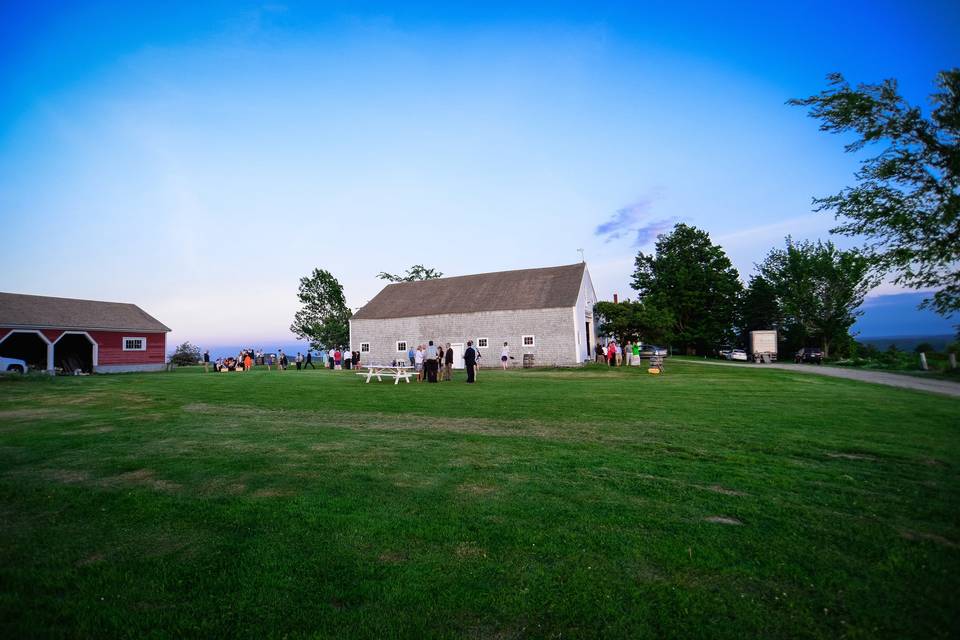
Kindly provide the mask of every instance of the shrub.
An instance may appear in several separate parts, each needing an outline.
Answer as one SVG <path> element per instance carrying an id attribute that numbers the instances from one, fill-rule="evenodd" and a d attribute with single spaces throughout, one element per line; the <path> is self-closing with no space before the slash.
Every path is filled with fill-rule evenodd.
<path id="1" fill-rule="evenodd" d="M 179 366 L 184 366 L 197 364 L 201 358 L 201 352 L 199 347 L 195 346 L 188 342 L 185 342 L 177 347 L 170 359 L 170 362 Z"/>

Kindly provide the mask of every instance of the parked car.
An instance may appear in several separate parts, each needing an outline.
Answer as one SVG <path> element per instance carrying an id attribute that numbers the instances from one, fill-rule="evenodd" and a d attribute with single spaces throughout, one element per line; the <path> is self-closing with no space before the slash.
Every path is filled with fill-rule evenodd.
<path id="1" fill-rule="evenodd" d="M 814 347 L 807 347 L 798 351 L 795 356 L 795 363 L 809 363 L 822 364 L 823 358 L 823 352 L 820 348 Z"/>
<path id="2" fill-rule="evenodd" d="M 720 357 L 727 360 L 747 361 L 748 358 L 745 350 L 731 347 L 724 347 L 718 351 Z"/>
<path id="3" fill-rule="evenodd" d="M 648 358 L 655 356 L 665 357 L 669 355 L 667 348 L 648 344 L 643 344 L 639 351 L 640 358 Z"/>
<path id="4" fill-rule="evenodd" d="M 11 358 L 0 357 L 0 373 L 15 373 L 24 374 L 28 372 L 28 366 L 24 360 Z"/>

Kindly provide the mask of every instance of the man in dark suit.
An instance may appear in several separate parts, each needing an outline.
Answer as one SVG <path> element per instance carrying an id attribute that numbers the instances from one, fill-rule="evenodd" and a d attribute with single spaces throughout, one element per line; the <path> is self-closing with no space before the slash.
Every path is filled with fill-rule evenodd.
<path id="1" fill-rule="evenodd" d="M 473 346 L 472 341 L 468 341 L 466 350 L 465 351 L 463 357 L 465 364 L 467 375 L 467 383 L 475 383 L 475 370 L 477 357 L 477 353 Z"/>
<path id="2" fill-rule="evenodd" d="M 444 368 L 443 381 L 452 381 L 452 369 L 454 360 L 453 353 L 450 343 L 447 343 L 444 354 Z"/>

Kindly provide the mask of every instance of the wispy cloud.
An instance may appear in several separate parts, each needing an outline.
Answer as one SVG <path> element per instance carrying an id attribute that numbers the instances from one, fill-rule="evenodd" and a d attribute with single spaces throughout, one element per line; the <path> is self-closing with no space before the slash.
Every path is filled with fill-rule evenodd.
<path id="1" fill-rule="evenodd" d="M 606 222 L 597 226 L 594 232 L 597 237 L 604 237 L 607 242 L 620 238 L 627 234 L 638 221 L 647 215 L 653 202 L 649 199 L 645 199 L 629 205 L 620 209 Z"/>
<path id="2" fill-rule="evenodd" d="M 646 245 L 657 237 L 661 233 L 671 228 L 679 219 L 673 217 L 656 220 L 650 220 L 652 212 L 653 198 L 645 198 L 617 210 L 609 220 L 597 226 L 594 232 L 595 236 L 603 238 L 605 243 L 624 238 L 633 237 L 632 247 L 640 247 Z"/>
<path id="3" fill-rule="evenodd" d="M 670 218 L 653 221 L 635 230 L 636 234 L 633 246 L 638 248 L 648 244 L 657 238 L 657 236 L 671 229 L 679 220 L 676 216 Z"/>

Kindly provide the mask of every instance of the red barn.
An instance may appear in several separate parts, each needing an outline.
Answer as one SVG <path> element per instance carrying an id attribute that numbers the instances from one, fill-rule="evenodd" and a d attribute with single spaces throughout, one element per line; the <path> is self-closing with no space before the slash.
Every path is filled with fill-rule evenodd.
<path id="1" fill-rule="evenodd" d="M 85 372 L 118 372 L 163 370 L 165 363 L 166 333 L 171 330 L 135 305 L 131 304 L 5 293 L 0 293 L 0 356 L 26 360 L 31 369 L 52 371 L 59 369 L 72 372 L 79 369 Z"/>

